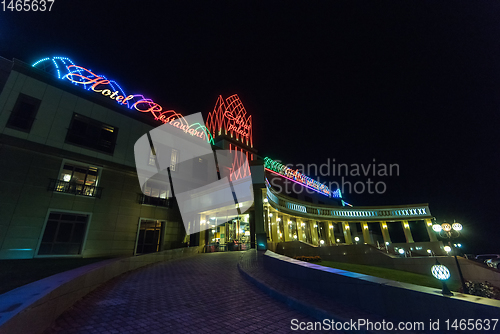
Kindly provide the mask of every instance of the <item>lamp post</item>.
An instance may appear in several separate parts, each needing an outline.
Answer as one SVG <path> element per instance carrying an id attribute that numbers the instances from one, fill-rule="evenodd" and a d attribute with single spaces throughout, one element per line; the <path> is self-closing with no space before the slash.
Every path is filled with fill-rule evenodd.
<path id="1" fill-rule="evenodd" d="M 445 250 L 448 255 L 452 248 L 451 239 L 454 239 L 460 236 L 460 232 L 463 228 L 461 224 L 454 221 L 453 225 L 446 222 L 444 222 L 441 224 L 433 224 L 432 229 L 442 238 L 448 240 L 448 246 L 445 246 Z M 467 289 L 459 263 L 456 255 L 457 251 L 453 246 L 454 251 L 453 253 L 461 282 L 463 292 L 468 294 L 468 289 Z"/>

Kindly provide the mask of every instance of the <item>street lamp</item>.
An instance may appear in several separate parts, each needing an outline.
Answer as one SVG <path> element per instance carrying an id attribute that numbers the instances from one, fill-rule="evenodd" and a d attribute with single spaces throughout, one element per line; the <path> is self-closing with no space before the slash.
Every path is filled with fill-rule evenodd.
<path id="1" fill-rule="evenodd" d="M 448 246 L 444 246 L 444 250 L 449 254 L 452 249 L 451 245 L 451 239 L 454 239 L 460 236 L 460 232 L 463 228 L 461 224 L 454 221 L 453 225 L 446 222 L 444 222 L 441 224 L 433 224 L 432 229 L 442 238 L 448 240 Z M 462 272 L 456 255 L 457 251 L 455 248 L 453 253 L 458 271 L 462 286 L 463 292 L 468 294 L 468 292 Z"/>

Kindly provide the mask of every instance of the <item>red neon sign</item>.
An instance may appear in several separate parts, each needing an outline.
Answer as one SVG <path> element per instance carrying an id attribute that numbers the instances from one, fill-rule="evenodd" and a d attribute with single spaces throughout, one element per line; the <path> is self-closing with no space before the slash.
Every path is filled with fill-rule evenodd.
<path id="1" fill-rule="evenodd" d="M 234 94 L 225 100 L 220 95 L 218 98 L 213 111 L 208 115 L 206 124 L 208 129 L 214 136 L 224 134 L 228 134 L 233 138 L 244 143 L 248 146 L 253 147 L 252 134 L 252 122 L 251 115 L 248 115 L 238 95 Z"/>
<path id="2" fill-rule="evenodd" d="M 69 73 L 63 77 L 74 83 L 81 85 L 90 85 L 91 90 L 118 102 L 121 105 L 125 105 L 130 108 L 133 108 L 142 113 L 151 113 L 155 119 L 163 123 L 167 123 L 193 136 L 195 136 L 213 143 L 213 139 L 211 135 L 203 124 L 188 124 L 184 117 L 180 114 L 172 110 L 163 111 L 161 105 L 141 95 L 130 95 L 126 96 L 118 90 L 114 90 L 110 80 L 98 75 L 83 67 L 71 64 L 67 66 Z"/>

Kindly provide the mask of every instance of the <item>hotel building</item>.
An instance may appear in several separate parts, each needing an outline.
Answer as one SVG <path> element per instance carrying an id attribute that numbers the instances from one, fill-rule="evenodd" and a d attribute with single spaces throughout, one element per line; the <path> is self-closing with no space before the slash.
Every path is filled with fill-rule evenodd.
<path id="1" fill-rule="evenodd" d="M 261 157 L 253 146 L 251 118 L 237 95 L 217 99 L 214 109 L 206 116 L 206 123 L 191 131 L 192 125 L 183 126 L 183 116 L 140 95 L 129 95 L 114 81 L 77 65 L 67 58 L 56 57 L 43 59 L 32 65 L 0 58 L 0 209 L 0 259 L 71 256 L 75 257 L 128 256 L 187 246 L 204 246 L 205 251 L 243 250 L 248 248 L 275 249 L 281 243 L 297 241 L 316 247 L 360 243 L 391 251 L 402 244 L 423 255 L 431 247 L 437 253 L 441 246 L 432 230 L 432 217 L 427 204 L 384 207 L 353 207 L 345 202 L 340 191 L 330 189 L 298 171 L 285 167 L 273 158 Z M 187 234 L 175 197 L 175 192 L 170 183 L 152 178 L 142 185 L 138 181 L 134 146 L 139 139 L 157 127 L 168 123 L 178 128 L 179 134 L 194 142 L 210 143 L 212 149 L 240 152 L 228 174 L 233 183 L 248 176 L 252 179 L 253 206 L 233 219 L 210 216 L 210 212 L 200 211 L 198 224 L 206 224 L 199 233 Z M 168 147 L 169 174 L 190 183 L 194 188 L 205 180 L 207 171 L 213 170 L 210 158 L 200 157 Z M 155 165 L 156 153 L 152 149 L 143 164 Z M 296 184 L 295 191 L 287 192 L 288 184 Z"/>

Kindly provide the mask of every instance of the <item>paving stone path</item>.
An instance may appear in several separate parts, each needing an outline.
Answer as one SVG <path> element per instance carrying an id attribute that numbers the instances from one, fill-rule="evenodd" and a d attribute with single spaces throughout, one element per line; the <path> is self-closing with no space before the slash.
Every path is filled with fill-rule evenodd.
<path id="1" fill-rule="evenodd" d="M 188 258 L 157 264 L 125 274 L 106 283 L 89 294 L 60 316 L 44 334 L 65 333 L 149 333 L 291 333 L 291 319 L 308 322 L 317 320 L 291 309 L 285 304 L 270 297 L 241 276 L 237 268 L 237 263 L 244 252 L 219 253 L 201 254 Z"/>

